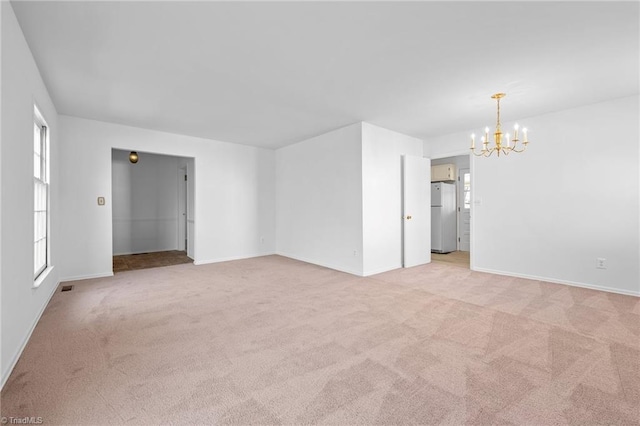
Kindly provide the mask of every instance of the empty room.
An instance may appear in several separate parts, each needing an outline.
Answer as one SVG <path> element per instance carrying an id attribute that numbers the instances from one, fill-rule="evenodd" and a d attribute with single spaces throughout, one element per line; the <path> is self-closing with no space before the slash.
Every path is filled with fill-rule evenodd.
<path id="1" fill-rule="evenodd" d="M 1 33 L 0 212 L 0 313 L 1 420 L 3 424 L 445 425 L 640 425 L 640 2 L 332 1 L 5 1 L 0 2 Z"/>

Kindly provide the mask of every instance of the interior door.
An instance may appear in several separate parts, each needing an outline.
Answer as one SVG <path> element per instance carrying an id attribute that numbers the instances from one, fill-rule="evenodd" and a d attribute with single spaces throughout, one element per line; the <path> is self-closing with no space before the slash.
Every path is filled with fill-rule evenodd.
<path id="1" fill-rule="evenodd" d="M 187 229 L 187 181 L 186 168 L 178 169 L 178 250 L 187 252 L 187 241 L 188 236 Z"/>
<path id="2" fill-rule="evenodd" d="M 460 169 L 458 177 L 458 226 L 459 250 L 469 252 L 470 250 L 470 232 L 471 200 L 471 177 L 469 169 Z"/>
<path id="3" fill-rule="evenodd" d="M 430 159 L 411 156 L 402 156 L 402 164 L 402 199 L 403 263 L 403 267 L 411 267 L 431 262 L 431 209 L 430 202 L 431 198 L 430 165 Z"/>

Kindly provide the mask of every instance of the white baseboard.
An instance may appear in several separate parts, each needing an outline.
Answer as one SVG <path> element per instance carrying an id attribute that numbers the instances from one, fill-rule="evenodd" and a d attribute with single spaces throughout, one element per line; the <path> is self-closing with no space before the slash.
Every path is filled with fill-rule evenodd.
<path id="1" fill-rule="evenodd" d="M 12 358 L 10 363 L 5 372 L 3 370 L 0 385 L 0 389 L 1 391 L 11 374 L 31 337 L 32 334 L 41 317 L 49 303 L 59 286 L 61 281 L 57 281 L 56 285 L 52 286 L 52 290 L 48 296 L 46 301 L 41 308 L 27 333 L 20 346 Z"/>
<path id="2" fill-rule="evenodd" d="M 268 252 L 266 253 L 259 253 L 247 255 L 238 256 L 224 257 L 212 259 L 204 260 L 194 260 L 194 265 L 198 266 L 201 265 L 230 261 L 246 259 L 265 256 L 277 254 L 274 252 Z"/>
<path id="3" fill-rule="evenodd" d="M 140 254 L 155 253 L 159 253 L 169 251 L 185 251 L 174 247 L 175 248 L 169 248 L 153 250 L 142 251 L 124 252 L 117 253 L 113 253 L 113 256 L 135 255 Z"/>
<path id="4" fill-rule="evenodd" d="M 369 276 L 375 275 L 393 270 L 399 269 L 403 268 L 401 264 L 400 264 L 393 266 L 389 267 L 374 269 L 376 270 L 371 270 L 364 272 L 362 276 L 368 277 Z"/>
<path id="5" fill-rule="evenodd" d="M 281 252 L 276 252 L 275 254 L 285 257 L 316 265 L 343 272 L 362 277 L 363 275 L 362 271 L 358 271 L 348 268 L 341 266 L 323 262 L 319 262 L 314 259 L 310 259 L 298 256 L 296 256 Z"/>
<path id="6" fill-rule="evenodd" d="M 547 282 L 572 286 L 602 291 L 619 294 L 640 297 L 640 292 L 635 292 L 627 290 L 601 286 L 596 285 L 558 279 L 554 278 L 536 276 L 532 275 L 509 272 L 493 270 L 491 269 L 475 267 L 471 269 L 478 272 L 484 272 L 498 275 L 515 277 Z"/>
<path id="7" fill-rule="evenodd" d="M 109 272 L 105 273 L 101 273 L 85 275 L 68 277 L 62 278 L 61 277 L 60 282 L 74 281 L 90 279 L 101 278 L 110 277 L 114 275 L 114 273 L 112 272 Z"/>

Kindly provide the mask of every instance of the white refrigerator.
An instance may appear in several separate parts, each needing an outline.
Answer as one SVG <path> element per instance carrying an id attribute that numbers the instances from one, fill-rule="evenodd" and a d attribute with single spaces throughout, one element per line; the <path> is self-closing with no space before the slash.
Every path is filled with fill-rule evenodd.
<path id="1" fill-rule="evenodd" d="M 431 184 L 431 251 L 439 253 L 448 253 L 456 250 L 457 243 L 456 187 L 453 183 L 437 182 Z"/>

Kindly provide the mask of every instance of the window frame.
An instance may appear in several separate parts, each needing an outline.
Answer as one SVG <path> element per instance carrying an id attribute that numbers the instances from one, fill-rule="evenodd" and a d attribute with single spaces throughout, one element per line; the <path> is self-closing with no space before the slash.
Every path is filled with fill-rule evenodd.
<path id="1" fill-rule="evenodd" d="M 34 128 L 33 141 L 33 153 L 34 157 L 33 172 L 33 197 L 34 203 L 33 207 L 34 219 L 33 241 L 34 283 L 37 288 L 44 274 L 50 266 L 50 136 L 49 127 L 46 121 L 36 105 L 34 103 L 34 113 L 33 124 Z M 44 259 L 36 270 L 37 244 L 44 240 L 45 246 Z M 35 215 L 39 212 L 45 212 L 44 227 L 44 236 L 38 233 L 37 221 Z M 44 187 L 45 192 L 44 197 L 44 210 L 38 209 L 36 202 L 36 192 L 40 188 Z M 36 143 L 36 128 L 39 128 L 39 154 L 35 151 Z M 38 163 L 39 167 L 38 176 L 36 176 L 36 154 L 40 157 Z"/>

